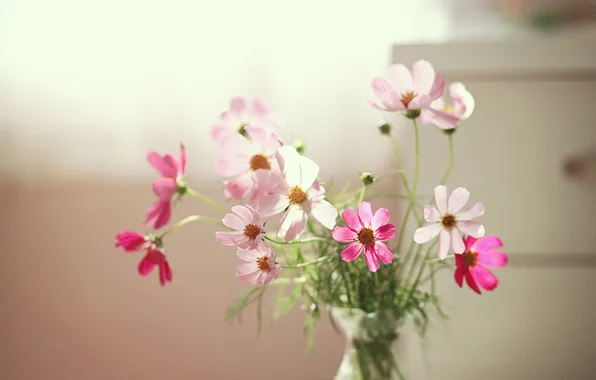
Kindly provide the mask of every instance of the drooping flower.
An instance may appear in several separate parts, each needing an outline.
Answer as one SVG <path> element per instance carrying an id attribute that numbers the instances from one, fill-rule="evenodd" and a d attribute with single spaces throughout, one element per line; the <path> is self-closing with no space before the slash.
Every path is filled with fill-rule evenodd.
<path id="1" fill-rule="evenodd" d="M 147 248 L 151 243 L 146 237 L 142 235 L 135 232 L 126 232 L 117 233 L 116 238 L 115 247 L 120 247 L 126 252 L 135 252 L 143 250 Z"/>
<path id="2" fill-rule="evenodd" d="M 366 262 L 370 271 L 375 273 L 380 267 L 379 260 L 385 264 L 390 264 L 395 256 L 383 241 L 388 241 L 394 237 L 396 230 L 394 225 L 388 223 L 390 216 L 388 209 L 382 208 L 378 209 L 373 215 L 371 204 L 368 202 L 363 202 L 358 205 L 357 211 L 350 209 L 343 210 L 342 217 L 348 226 L 337 226 L 332 230 L 332 235 L 335 240 L 341 242 L 351 242 L 343 250 L 341 254 L 342 259 L 347 262 L 353 261 L 360 255 L 363 250 Z"/>
<path id="3" fill-rule="evenodd" d="M 246 284 L 267 284 L 280 275 L 281 269 L 280 265 L 275 262 L 276 257 L 275 253 L 272 249 L 266 242 L 263 241 L 258 244 L 256 248 L 247 250 L 239 249 L 237 253 L 238 257 L 247 262 L 238 266 L 235 274 L 239 277 L 240 281 Z"/>
<path id="4" fill-rule="evenodd" d="M 228 198 L 237 200 L 245 198 L 250 194 L 252 199 L 261 196 L 262 192 L 255 191 L 254 172 L 260 169 L 269 170 L 280 170 L 275 154 L 278 148 L 284 144 L 275 133 L 253 126 L 246 126 L 245 130 L 250 140 L 238 134 L 233 134 L 224 139 L 222 143 L 219 157 L 215 165 L 215 170 L 217 174 L 228 177 L 235 177 L 226 183 L 225 193 Z"/>
<path id="5" fill-rule="evenodd" d="M 464 277 L 468 286 L 476 293 L 481 294 L 479 286 L 488 291 L 494 290 L 499 285 L 499 280 L 489 270 L 489 268 L 500 268 L 504 266 L 508 263 L 508 256 L 504 253 L 497 250 L 504 245 L 497 236 L 491 235 L 478 239 L 468 235 L 465 240 L 465 249 L 464 253 L 455 255 L 456 263 L 456 269 L 454 273 L 454 277 L 457 284 L 462 288 Z"/>
<path id="6" fill-rule="evenodd" d="M 468 202 L 470 195 L 469 191 L 462 187 L 456 188 L 447 198 L 447 186 L 439 185 L 434 190 L 436 206 L 428 205 L 424 207 L 424 217 L 428 224 L 417 229 L 414 234 L 414 239 L 416 243 L 421 244 L 428 242 L 440 234 L 438 256 L 442 259 L 446 257 L 451 246 L 454 253 L 461 253 L 465 251 L 465 247 L 461 233 L 478 238 L 484 236 L 485 230 L 482 225 L 471 220 L 484 214 L 486 208 L 480 201 L 471 206 L 463 208 Z"/>
<path id="7" fill-rule="evenodd" d="M 172 282 L 172 272 L 169 263 L 166 258 L 165 252 L 161 249 L 153 245 L 148 250 L 145 256 L 139 264 L 138 270 L 140 275 L 146 276 L 152 272 L 157 265 L 159 272 L 159 279 L 162 286 L 165 286 L 167 282 Z"/>
<path id="8" fill-rule="evenodd" d="M 422 124 L 431 124 L 441 129 L 453 129 L 462 121 L 470 117 L 474 109 L 475 101 L 471 94 L 462 83 L 456 82 L 449 85 L 449 91 L 452 103 L 448 105 L 442 96 L 431 103 L 430 108 L 421 111 L 419 119 Z"/>
<path id="9" fill-rule="evenodd" d="M 229 103 L 229 109 L 221 114 L 219 120 L 211 127 L 211 134 L 214 139 L 221 142 L 229 136 L 235 134 L 245 135 L 245 127 L 249 125 L 257 126 L 274 132 L 278 134 L 282 127 L 282 122 L 275 117 L 269 110 L 267 105 L 257 98 L 253 99 L 251 104 L 247 104 L 247 100 L 242 97 L 232 97 Z"/>
<path id="10" fill-rule="evenodd" d="M 154 193 L 159 200 L 150 207 L 145 221 L 143 225 L 154 224 L 153 228 L 156 230 L 162 227 L 168 223 L 171 217 L 172 200 L 173 196 L 183 189 L 182 178 L 186 170 L 186 155 L 184 145 L 180 144 L 180 161 L 168 154 L 162 156 L 155 152 L 149 152 L 147 159 L 151 166 L 159 172 L 163 176 L 153 181 L 152 185 Z"/>
<path id="11" fill-rule="evenodd" d="M 265 233 L 264 227 L 261 221 L 259 214 L 251 207 L 247 205 L 238 205 L 232 207 L 232 213 L 228 213 L 223 219 L 223 224 L 236 231 L 220 231 L 216 232 L 216 239 L 220 244 L 228 246 L 236 246 L 242 249 L 248 250 L 255 249 L 262 240 Z"/>
<path id="12" fill-rule="evenodd" d="M 258 185 L 270 193 L 260 198 L 256 208 L 259 213 L 264 216 L 271 216 L 285 211 L 280 223 L 278 237 L 285 237 L 286 241 L 295 240 L 303 231 L 307 222 L 308 214 L 312 216 L 328 229 L 333 229 L 337 216 L 337 209 L 325 199 L 325 189 L 316 181 L 319 171 L 318 165 L 311 160 L 297 153 L 296 149 L 291 146 L 282 146 L 277 152 L 283 172 L 283 177 L 270 170 L 258 170 L 255 174 L 255 178 Z"/>
<path id="13" fill-rule="evenodd" d="M 374 79 L 371 84 L 373 92 L 378 101 L 369 101 L 369 104 L 381 110 L 390 112 L 409 111 L 416 115 L 417 111 L 430 107 L 431 103 L 442 96 L 445 84 L 444 78 L 442 74 L 436 75 L 434 69 L 430 63 L 424 60 L 419 60 L 413 64 L 412 71 L 402 64 L 395 64 L 389 67 L 388 72 L 387 79 L 378 77 Z"/>

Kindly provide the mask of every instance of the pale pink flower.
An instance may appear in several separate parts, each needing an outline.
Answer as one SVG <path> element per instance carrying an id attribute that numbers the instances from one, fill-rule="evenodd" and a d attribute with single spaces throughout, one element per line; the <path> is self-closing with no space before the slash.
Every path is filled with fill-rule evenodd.
<path id="1" fill-rule="evenodd" d="M 121 232 L 116 235 L 115 247 L 121 247 L 126 252 L 135 252 L 143 250 L 148 248 L 151 243 L 146 237 L 142 235 L 135 232 Z"/>
<path id="2" fill-rule="evenodd" d="M 422 124 L 431 124 L 441 129 L 453 129 L 462 121 L 470 117 L 474 109 L 475 101 L 471 94 L 462 83 L 456 82 L 448 86 L 452 104 L 447 104 L 442 96 L 431 103 L 430 108 L 421 111 L 419 119 Z"/>
<path id="3" fill-rule="evenodd" d="M 442 259 L 446 257 L 451 246 L 454 253 L 461 253 L 465 251 L 465 247 L 461 233 L 478 238 L 484 236 L 486 229 L 480 224 L 471 220 L 484 214 L 485 210 L 484 205 L 480 202 L 468 207 L 464 208 L 468 201 L 470 196 L 469 191 L 463 187 L 455 188 L 448 199 L 446 186 L 440 185 L 434 189 L 436 206 L 428 205 L 424 207 L 424 219 L 430 223 L 417 229 L 414 234 L 414 241 L 419 244 L 425 243 L 431 240 L 440 234 L 439 243 L 439 251 L 438 256 Z"/>
<path id="4" fill-rule="evenodd" d="M 394 225 L 388 223 L 390 216 L 388 209 L 382 208 L 378 209 L 373 215 L 371 204 L 368 202 L 363 202 L 358 205 L 357 211 L 350 209 L 343 210 L 342 217 L 348 226 L 336 226 L 332 232 L 332 236 L 336 241 L 343 242 L 351 242 L 343 250 L 341 254 L 342 259 L 347 262 L 353 261 L 360 255 L 363 250 L 366 262 L 370 271 L 375 273 L 380 267 L 379 260 L 385 264 L 390 264 L 395 256 L 387 245 L 381 242 L 390 240 L 394 237 L 396 230 Z"/>
<path id="5" fill-rule="evenodd" d="M 488 291 L 494 290 L 498 286 L 499 280 L 486 268 L 500 268 L 504 266 L 508 263 L 508 258 L 506 254 L 497 250 L 503 246 L 502 241 L 496 236 L 492 235 L 477 239 L 471 236 L 466 237 L 465 242 L 465 252 L 462 254 L 456 254 L 456 268 L 454 273 L 454 277 L 457 284 L 462 287 L 464 277 L 468 286 L 476 293 L 481 294 L 479 286 Z"/>
<path id="6" fill-rule="evenodd" d="M 147 159 L 151 166 L 159 172 L 163 176 L 153 181 L 152 185 L 154 193 L 158 197 L 158 201 L 150 207 L 144 225 L 154 224 L 155 231 L 168 223 L 171 217 L 172 199 L 179 189 L 184 174 L 186 170 L 186 157 L 184 145 L 180 143 L 180 161 L 168 154 L 163 156 L 155 152 L 149 152 Z"/>
<path id="7" fill-rule="evenodd" d="M 253 208 L 247 205 L 238 205 L 232 207 L 232 213 L 228 213 L 222 220 L 223 224 L 236 231 L 220 231 L 216 232 L 216 239 L 220 244 L 228 246 L 236 246 L 242 249 L 256 249 L 257 245 L 262 241 L 265 231 L 259 215 Z"/>
<path id="8" fill-rule="evenodd" d="M 167 282 L 172 282 L 172 272 L 163 250 L 153 246 L 147 251 L 147 253 L 140 263 L 138 269 L 140 275 L 146 276 L 152 272 L 157 265 L 159 272 L 159 279 L 162 286 L 165 286 Z"/>
<path id="9" fill-rule="evenodd" d="M 249 125 L 257 126 L 274 132 L 278 134 L 282 127 L 282 122 L 274 115 L 270 112 L 267 105 L 263 103 L 260 99 L 256 98 L 249 104 L 245 98 L 241 97 L 232 97 L 229 103 L 229 109 L 220 115 L 220 120 L 213 125 L 211 129 L 211 134 L 214 139 L 221 142 L 230 135 L 242 133 L 243 128 Z"/>
<path id="10" fill-rule="evenodd" d="M 309 213 L 326 228 L 333 229 L 337 216 L 337 209 L 325 199 L 325 189 L 316 181 L 319 171 L 318 165 L 311 160 L 299 154 L 293 146 L 284 146 L 278 149 L 280 164 L 284 169 L 282 176 L 270 170 L 258 170 L 255 174 L 256 183 L 262 188 L 271 193 L 260 198 L 256 209 L 263 216 L 271 216 L 285 211 L 280 223 L 278 237 L 285 237 L 286 241 L 295 240 L 304 230 Z"/>
<path id="11" fill-rule="evenodd" d="M 377 101 L 368 101 L 371 105 L 381 110 L 391 112 L 414 110 L 421 110 L 430 107 L 431 103 L 442 96 L 445 84 L 444 78 L 442 74 L 435 75 L 435 71 L 431 64 L 423 59 L 413 63 L 412 72 L 404 64 L 395 64 L 389 67 L 388 72 L 387 79 L 378 77 L 373 80 L 371 86 Z"/>
<path id="12" fill-rule="evenodd" d="M 235 274 L 239 277 L 240 281 L 246 284 L 267 284 L 280 275 L 281 267 L 275 262 L 276 258 L 275 253 L 265 241 L 259 243 L 255 249 L 244 250 L 240 249 L 237 252 L 238 257 L 247 262 L 238 266 Z"/>
<path id="13" fill-rule="evenodd" d="M 255 188 L 254 174 L 256 170 L 262 169 L 269 170 L 280 170 L 278 162 L 275 156 L 277 149 L 283 145 L 275 133 L 253 126 L 248 126 L 245 128 L 250 140 L 239 134 L 234 134 L 229 136 L 222 142 L 220 154 L 215 165 L 215 170 L 217 174 L 227 177 L 235 177 L 226 183 L 225 193 L 228 198 L 237 200 L 242 199 L 251 194 L 251 199 L 260 196 L 262 192 L 257 192 Z"/>

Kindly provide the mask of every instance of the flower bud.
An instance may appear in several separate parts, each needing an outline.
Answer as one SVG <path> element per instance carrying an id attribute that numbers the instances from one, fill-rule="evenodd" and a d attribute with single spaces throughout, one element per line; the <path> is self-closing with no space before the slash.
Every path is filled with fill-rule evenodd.
<path id="1" fill-rule="evenodd" d="M 378 128 L 381 134 L 384 135 L 390 135 L 392 126 L 390 123 L 386 123 L 384 124 L 379 126 Z"/>
<path id="2" fill-rule="evenodd" d="M 305 146 L 303 142 L 304 141 L 298 140 L 293 145 L 298 153 L 301 154 L 303 154 L 305 151 Z"/>
<path id="3" fill-rule="evenodd" d="M 364 185 L 367 186 L 371 185 L 375 180 L 374 176 L 370 173 L 366 172 L 362 172 L 360 176 L 360 178 Z"/>
<path id="4" fill-rule="evenodd" d="M 418 118 L 419 117 L 421 112 L 420 109 L 413 109 L 411 110 L 406 110 L 405 115 L 408 119 L 414 120 Z"/>
<path id="5" fill-rule="evenodd" d="M 456 126 L 455 128 L 447 129 L 442 130 L 445 134 L 449 136 L 449 135 L 453 135 L 456 132 L 457 128 Z"/>

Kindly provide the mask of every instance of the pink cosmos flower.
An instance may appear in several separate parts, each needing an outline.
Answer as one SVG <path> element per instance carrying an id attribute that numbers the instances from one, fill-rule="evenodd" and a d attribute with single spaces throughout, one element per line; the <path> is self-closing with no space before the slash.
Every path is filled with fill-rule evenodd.
<path id="1" fill-rule="evenodd" d="M 473 112 L 475 104 L 475 100 L 462 83 L 456 82 L 449 85 L 449 90 L 452 103 L 447 105 L 443 97 L 439 98 L 432 102 L 429 109 L 421 111 L 419 119 L 422 124 L 431 124 L 441 129 L 454 129 L 462 120 L 466 120 Z"/>
<path id="2" fill-rule="evenodd" d="M 267 105 L 257 98 L 253 99 L 251 105 L 247 104 L 247 100 L 241 97 L 232 97 L 229 103 L 229 109 L 220 115 L 220 120 L 211 127 L 211 134 L 214 139 L 221 142 L 230 135 L 244 132 L 243 128 L 249 125 L 257 126 L 274 132 L 279 134 L 282 124 L 269 110 Z"/>
<path id="3" fill-rule="evenodd" d="M 235 274 L 240 278 L 240 281 L 246 284 L 267 284 L 280 275 L 281 267 L 275 261 L 276 257 L 275 253 L 266 242 L 260 242 L 255 249 L 244 250 L 240 249 L 237 253 L 238 257 L 247 262 L 238 266 Z"/>
<path id="4" fill-rule="evenodd" d="M 343 250 L 341 254 L 342 259 L 347 262 L 353 261 L 360 255 L 363 250 L 366 262 L 370 271 L 375 272 L 380 268 L 379 259 L 385 264 L 390 264 L 395 256 L 383 241 L 388 241 L 394 237 L 397 228 L 392 224 L 388 224 L 390 214 L 388 210 L 384 208 L 380 208 L 373 214 L 370 202 L 363 202 L 358 205 L 357 212 L 352 209 L 343 210 L 342 217 L 348 226 L 337 226 L 332 230 L 332 235 L 335 240 L 341 242 L 351 242 Z"/>
<path id="5" fill-rule="evenodd" d="M 116 235 L 116 240 L 115 247 L 122 247 L 125 252 L 135 252 L 143 250 L 147 248 L 151 243 L 146 237 L 142 235 L 135 232 L 122 232 Z"/>
<path id="6" fill-rule="evenodd" d="M 419 244 L 425 243 L 431 240 L 440 234 L 438 258 L 444 259 L 447 255 L 451 246 L 455 254 L 465 252 L 465 247 L 461 233 L 478 238 L 484 236 L 486 229 L 480 224 L 471 220 L 484 214 L 485 210 L 484 205 L 480 202 L 468 207 L 464 208 L 468 201 L 470 196 L 469 191 L 461 187 L 455 189 L 447 199 L 447 186 L 439 185 L 434 189 L 436 206 L 428 205 L 424 207 L 424 217 L 428 224 L 417 229 L 414 234 L 414 241 Z"/>
<path id="7" fill-rule="evenodd" d="M 168 262 L 165 255 L 164 251 L 152 245 L 148 250 L 145 256 L 140 263 L 138 269 L 140 275 L 146 276 L 152 272 L 157 265 L 159 272 L 159 277 L 161 285 L 164 286 L 168 282 L 172 282 L 172 272 Z"/>
<path id="8" fill-rule="evenodd" d="M 151 166 L 159 172 L 163 176 L 153 181 L 153 190 L 158 199 L 158 201 L 150 207 L 144 226 L 154 224 L 155 231 L 168 223 L 171 217 L 171 205 L 172 199 L 178 190 L 183 176 L 186 170 L 186 157 L 184 145 L 180 143 L 180 162 L 172 156 L 168 154 L 163 156 L 155 152 L 149 152 L 147 159 Z"/>
<path id="9" fill-rule="evenodd" d="M 499 280 L 486 268 L 500 268 L 504 266 L 508 263 L 508 258 L 506 254 L 497 250 L 503 246 L 501 240 L 496 236 L 491 235 L 479 239 L 469 236 L 465 238 L 465 250 L 463 254 L 456 254 L 456 269 L 454 274 L 455 282 L 462 288 L 464 277 L 468 286 L 476 293 L 481 294 L 479 286 L 488 291 L 494 290 L 498 286 Z"/>
<path id="10" fill-rule="evenodd" d="M 246 126 L 245 130 L 250 138 L 250 140 L 239 134 L 232 134 L 223 140 L 219 157 L 215 165 L 215 170 L 217 174 L 228 177 L 236 177 L 226 184 L 225 193 L 228 198 L 239 200 L 251 194 L 251 198 L 257 198 L 263 194 L 255 188 L 254 175 L 255 171 L 261 169 L 270 170 L 268 169 L 280 170 L 277 160 L 274 156 L 278 148 L 283 145 L 275 133 L 253 126 Z"/>
<path id="11" fill-rule="evenodd" d="M 299 154 L 293 146 L 284 146 L 278 149 L 280 164 L 283 168 L 283 177 L 271 170 L 259 170 L 255 172 L 255 179 L 258 186 L 271 193 L 260 198 L 256 209 L 262 216 L 270 216 L 280 213 L 285 210 L 278 232 L 279 237 L 284 236 L 286 241 L 295 240 L 304 230 L 309 213 L 324 226 L 329 229 L 333 229 L 337 216 L 337 209 L 325 199 L 325 190 L 316 180 L 320 168 L 311 160 Z"/>
<path id="12" fill-rule="evenodd" d="M 262 241 L 265 231 L 259 215 L 253 208 L 247 205 L 232 206 L 232 213 L 227 214 L 223 219 L 223 224 L 236 231 L 226 232 L 220 231 L 216 233 L 216 239 L 220 244 L 228 246 L 236 246 L 241 249 L 250 250 L 256 249 L 259 243 Z"/>
<path id="13" fill-rule="evenodd" d="M 402 64 L 395 64 L 389 67 L 387 78 L 374 78 L 371 85 L 374 94 L 379 102 L 369 101 L 372 106 L 381 110 L 391 112 L 414 110 L 422 110 L 430 107 L 431 103 L 442 96 L 445 84 L 444 78 L 442 74 L 435 75 L 434 69 L 430 63 L 424 60 L 419 60 L 413 64 L 412 71 Z"/>

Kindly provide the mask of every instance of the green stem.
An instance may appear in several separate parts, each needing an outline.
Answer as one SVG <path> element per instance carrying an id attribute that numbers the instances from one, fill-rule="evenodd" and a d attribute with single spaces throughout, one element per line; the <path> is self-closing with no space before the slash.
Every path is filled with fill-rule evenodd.
<path id="1" fill-rule="evenodd" d="M 180 221 L 174 225 L 164 230 L 160 236 L 160 239 L 164 237 L 175 230 L 189 223 L 196 221 L 204 221 L 218 225 L 223 225 L 222 221 L 217 219 L 205 216 L 199 215 L 193 215 L 185 218 Z"/>
<path id="2" fill-rule="evenodd" d="M 357 206 L 363 201 L 366 190 L 366 185 L 364 185 L 360 191 L 359 197 L 357 202 L 356 205 Z"/>
<path id="3" fill-rule="evenodd" d="M 264 239 L 276 244 L 285 245 L 290 245 L 306 243 L 321 241 L 327 241 L 327 239 L 319 237 L 313 237 L 302 240 L 297 240 L 286 242 L 278 241 L 271 238 L 265 235 Z"/>
<path id="4" fill-rule="evenodd" d="M 428 247 L 427 251 L 418 271 L 418 273 L 411 287 L 408 296 L 404 299 L 406 300 L 406 304 L 412 296 L 416 289 L 420 281 L 428 260 L 427 260 L 429 256 L 432 249 L 437 245 L 438 241 L 438 239 L 437 239 Z"/>
<path id="5" fill-rule="evenodd" d="M 281 268 L 290 269 L 296 268 L 300 268 L 321 263 L 329 260 L 333 257 L 331 256 L 323 256 L 313 261 L 299 264 L 295 265 L 291 265 L 285 266 L 287 265 L 281 265 Z"/>
<path id="6" fill-rule="evenodd" d="M 449 134 L 448 136 L 449 152 L 449 158 L 448 165 L 446 171 L 441 179 L 440 184 L 444 186 L 451 173 L 454 167 L 454 149 L 453 138 L 453 134 Z"/>
<path id="7" fill-rule="evenodd" d="M 186 187 L 186 194 L 187 194 L 196 198 L 199 199 L 205 203 L 209 205 L 216 210 L 222 215 L 226 216 L 226 211 L 214 201 L 198 192 L 195 191 L 190 188 Z"/>

